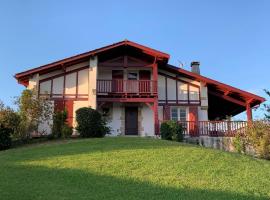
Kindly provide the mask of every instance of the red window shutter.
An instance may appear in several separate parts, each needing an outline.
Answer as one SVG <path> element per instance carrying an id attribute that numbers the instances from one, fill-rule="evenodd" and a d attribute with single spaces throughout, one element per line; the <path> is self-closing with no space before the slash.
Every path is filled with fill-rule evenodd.
<path id="1" fill-rule="evenodd" d="M 73 101 L 71 100 L 55 100 L 54 103 L 54 112 L 60 112 L 65 110 L 66 108 L 67 114 L 67 122 L 69 126 L 73 126 Z"/>
<path id="2" fill-rule="evenodd" d="M 189 107 L 189 134 L 192 136 L 198 136 L 198 107 L 194 106 L 190 106 L 192 107 Z"/>
<path id="3" fill-rule="evenodd" d="M 169 105 L 165 105 L 164 108 L 164 120 L 170 120 L 170 106 Z"/>
<path id="4" fill-rule="evenodd" d="M 65 106 L 67 113 L 67 121 L 68 125 L 72 127 L 73 125 L 73 102 L 72 100 L 69 100 L 65 101 Z"/>
<path id="5" fill-rule="evenodd" d="M 64 110 L 64 100 L 55 100 L 54 103 L 54 112 L 59 112 Z"/>

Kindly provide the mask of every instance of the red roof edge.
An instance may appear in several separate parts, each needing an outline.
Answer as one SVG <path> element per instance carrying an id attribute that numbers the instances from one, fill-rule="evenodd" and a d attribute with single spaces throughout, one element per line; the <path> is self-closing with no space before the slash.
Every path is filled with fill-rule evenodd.
<path id="1" fill-rule="evenodd" d="M 206 83 L 211 84 L 213 84 L 225 89 L 229 90 L 230 91 L 238 93 L 242 95 L 250 98 L 260 102 L 261 103 L 262 103 L 267 100 L 266 99 L 257 95 L 254 94 L 237 88 L 220 82 L 206 77 L 201 75 L 197 74 L 194 73 L 181 68 L 179 68 L 175 66 L 167 64 L 167 67 L 171 69 L 175 70 L 181 73 L 189 76 L 195 78 L 193 79 L 199 80 Z"/>
<path id="2" fill-rule="evenodd" d="M 124 40 L 110 45 L 93 50 L 80 54 L 70 57 L 54 62 L 35 68 L 18 73 L 13 76 L 17 79 L 17 80 L 26 76 L 28 76 L 32 74 L 37 73 L 41 71 L 49 69 L 53 67 L 67 63 L 75 60 L 84 58 L 90 56 L 92 56 L 101 52 L 103 52 L 110 49 L 115 48 L 119 46 L 126 45 L 131 46 L 136 48 L 141 49 L 147 53 L 157 57 L 166 59 L 168 61 L 170 57 L 170 55 L 166 53 L 150 48 L 134 42 L 128 40 Z"/>

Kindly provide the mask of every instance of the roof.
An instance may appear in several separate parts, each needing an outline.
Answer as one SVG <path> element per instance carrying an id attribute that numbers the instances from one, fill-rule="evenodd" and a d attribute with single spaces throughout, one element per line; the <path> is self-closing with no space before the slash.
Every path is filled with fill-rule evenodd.
<path id="1" fill-rule="evenodd" d="M 257 106 L 265 101 L 266 101 L 266 99 L 257 95 L 237 88 L 221 82 L 217 81 L 195 73 L 186 70 L 181 68 L 176 67 L 172 65 L 167 64 L 166 67 L 167 70 L 171 70 L 173 72 L 181 74 L 182 76 L 186 76 L 188 78 L 199 81 L 207 85 L 208 91 L 209 100 L 209 105 L 212 106 L 210 109 L 214 110 L 218 115 L 217 109 L 222 110 L 222 113 L 224 113 L 224 118 L 226 117 L 225 115 L 231 115 L 233 116 L 242 112 L 246 109 L 246 104 L 248 103 L 253 107 Z M 211 102 L 214 102 L 218 97 L 218 100 L 222 99 L 227 104 L 222 104 L 219 100 L 219 104 L 214 105 Z"/>
<path id="2" fill-rule="evenodd" d="M 61 68 L 64 64 L 69 63 L 73 61 L 78 60 L 92 56 L 96 55 L 105 51 L 107 51 L 114 48 L 122 46 L 128 46 L 136 48 L 141 50 L 146 54 L 148 54 L 156 57 L 159 59 L 163 59 L 167 62 L 169 61 L 170 55 L 166 53 L 147 47 L 131 41 L 127 40 L 124 40 L 119 42 L 100 48 L 96 49 L 80 54 L 70 57 L 54 62 L 44 65 L 28 70 L 15 74 L 15 78 L 19 81 L 36 73 L 38 73 L 52 69 L 59 68 Z"/>
<path id="3" fill-rule="evenodd" d="M 74 62 L 82 61 L 88 59 L 92 56 L 99 55 L 106 52 L 110 50 L 118 49 L 123 47 L 128 46 L 133 49 L 139 50 L 141 53 L 149 55 L 155 57 L 157 60 L 162 61 L 161 67 L 165 67 L 165 69 L 173 72 L 178 73 L 191 79 L 203 82 L 207 85 L 208 91 L 209 101 L 212 101 L 215 105 L 216 98 L 226 104 L 230 108 L 224 108 L 221 110 L 220 105 L 216 105 L 211 108 L 217 110 L 218 108 L 224 114 L 230 114 L 234 115 L 242 112 L 245 108 L 246 103 L 249 103 L 252 107 L 256 106 L 265 101 L 264 98 L 251 93 L 231 86 L 195 73 L 167 64 L 170 57 L 170 55 L 166 53 L 144 46 L 128 40 L 124 40 L 104 47 L 93 50 L 64 59 L 48 64 L 44 65 L 22 72 L 16 74 L 15 77 L 21 84 L 27 85 L 29 77 L 36 73 L 46 73 L 50 71 L 63 68 L 63 66 L 68 65 L 74 64 Z"/>

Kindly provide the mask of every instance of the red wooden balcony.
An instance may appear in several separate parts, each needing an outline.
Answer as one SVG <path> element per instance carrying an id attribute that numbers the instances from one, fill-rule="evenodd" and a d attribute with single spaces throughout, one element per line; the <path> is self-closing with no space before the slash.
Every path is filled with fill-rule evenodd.
<path id="1" fill-rule="evenodd" d="M 245 121 L 196 121 L 178 121 L 178 124 L 181 124 L 184 128 L 184 135 L 195 137 L 201 136 L 222 137 L 233 137 L 237 135 L 238 134 L 242 135 L 245 134 L 246 128 L 249 122 Z"/>
<path id="2" fill-rule="evenodd" d="M 97 80 L 97 94 L 100 95 L 130 95 L 134 96 L 138 95 L 145 96 L 153 96 L 157 94 L 157 81 L 149 80 Z"/>

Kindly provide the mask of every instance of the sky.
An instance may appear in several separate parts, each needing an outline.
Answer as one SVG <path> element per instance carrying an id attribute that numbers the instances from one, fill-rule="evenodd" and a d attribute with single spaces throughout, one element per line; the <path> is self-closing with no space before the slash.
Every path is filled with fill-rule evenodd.
<path id="1" fill-rule="evenodd" d="M 208 77 L 265 97 L 263 89 L 270 89 L 270 83 L 269 79 L 270 71 L 269 61 L 270 57 L 270 11 L 270 1 L 260 0 L 172 0 L 138 0 L 134 1 L 106 0 L 89 1 L 77 0 L 42 0 L 0 0 L 0 98 L 5 104 L 13 106 L 14 96 L 18 96 L 25 87 L 18 85 L 13 76 L 16 73 L 35 67 L 97 48 L 126 39 L 145 45 L 170 54 L 171 58 L 169 63 L 178 66 L 180 62 L 184 64 L 184 68 L 190 70 L 190 61 L 201 61 L 201 74 Z M 263 116 L 262 112 L 259 108 L 254 114 L 255 119 Z M 237 115 L 237 119 L 245 119 L 245 114 Z"/>

